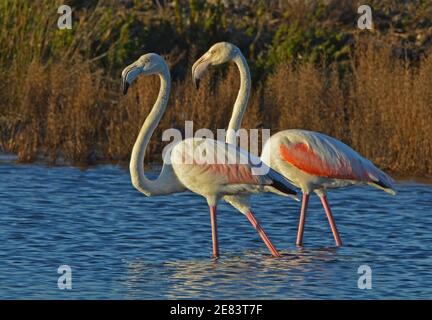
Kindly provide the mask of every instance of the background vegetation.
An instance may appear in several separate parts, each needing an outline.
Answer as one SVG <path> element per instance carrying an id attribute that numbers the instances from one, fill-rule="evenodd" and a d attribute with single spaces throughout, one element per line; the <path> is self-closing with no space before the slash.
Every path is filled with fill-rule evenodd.
<path id="1" fill-rule="evenodd" d="M 304 0 L 278 1 L 122 0 L 70 0 L 65 2 L 74 9 L 72 30 L 57 29 L 58 7 L 66 1 L 46 0 L 35 1 L 17 0 L 0 0 L 0 151 L 16 153 L 22 162 L 43 158 L 54 164 L 60 160 L 75 164 L 89 164 L 99 161 L 127 161 L 140 126 L 153 103 L 159 89 L 157 79 L 143 77 L 125 98 L 120 93 L 120 70 L 145 52 L 157 52 L 163 54 L 170 64 L 174 80 L 169 106 L 156 135 L 152 141 L 147 159 L 158 161 L 162 147 L 161 132 L 168 127 L 182 128 L 185 120 L 193 120 L 196 128 L 226 128 L 240 79 L 234 66 L 220 68 L 207 77 L 199 91 L 194 90 L 190 78 L 190 65 L 216 41 L 231 41 L 240 47 L 250 63 L 255 88 L 243 124 L 245 128 L 271 128 L 273 133 L 287 128 L 302 128 L 324 132 L 344 141 L 384 169 L 402 175 L 432 175 L 432 140 L 430 136 L 432 125 L 432 1 L 372 0 L 374 31 L 358 30 L 357 25 L 357 8 L 362 2 L 345 0 L 308 1 Z"/>

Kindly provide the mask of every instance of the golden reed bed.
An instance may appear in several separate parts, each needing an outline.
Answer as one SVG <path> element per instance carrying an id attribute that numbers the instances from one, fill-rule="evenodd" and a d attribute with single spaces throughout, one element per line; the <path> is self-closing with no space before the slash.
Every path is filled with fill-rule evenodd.
<path id="1" fill-rule="evenodd" d="M 73 164 L 89 164 L 99 161 L 127 161 L 139 128 L 158 92 L 158 79 L 141 79 L 128 96 L 124 98 L 120 91 L 120 74 L 109 61 L 116 59 L 125 47 L 116 42 L 102 55 L 93 56 L 90 50 L 100 50 L 95 45 L 122 29 L 117 20 L 90 11 L 81 13 L 79 27 L 69 40 L 48 26 L 56 12 L 46 11 L 55 1 L 44 1 L 42 6 L 33 7 L 25 3 L 10 5 L 0 4 L 1 27 L 3 31 L 0 36 L 0 73 L 3 79 L 0 83 L 0 151 L 16 153 L 21 161 L 32 161 L 41 156 L 53 164 L 61 158 Z M 383 36 L 372 34 L 365 37 L 359 36 L 351 47 L 349 58 L 326 65 L 305 59 L 289 59 L 278 61 L 266 75 L 251 62 L 254 79 L 254 88 L 243 128 L 271 128 L 273 133 L 288 128 L 302 128 L 326 133 L 345 142 L 383 169 L 399 175 L 432 176 L 432 55 L 426 54 L 416 60 L 395 57 L 393 43 Z M 188 71 L 175 79 L 169 105 L 146 159 L 160 162 L 160 153 L 164 145 L 160 138 L 163 130 L 172 127 L 182 129 L 185 120 L 194 120 L 194 128 L 226 128 L 239 83 L 237 72 L 233 67 L 205 78 L 198 92 L 193 88 L 188 63 L 198 56 L 204 49 L 195 48 L 188 58 L 175 50 L 167 56 L 175 71 L 181 66 Z M 126 12 L 119 10 L 116 16 L 121 16 Z"/>

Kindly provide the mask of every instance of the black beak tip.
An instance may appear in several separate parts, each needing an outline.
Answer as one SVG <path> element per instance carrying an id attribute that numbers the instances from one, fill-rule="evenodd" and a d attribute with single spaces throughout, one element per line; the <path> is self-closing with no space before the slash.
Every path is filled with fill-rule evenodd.
<path id="1" fill-rule="evenodd" d="M 200 79 L 194 79 L 194 85 L 196 90 L 200 89 L 199 88 L 200 83 Z"/>
<path id="2" fill-rule="evenodd" d="M 128 82 L 124 82 L 123 87 L 123 94 L 126 95 L 129 87 L 129 83 Z"/>

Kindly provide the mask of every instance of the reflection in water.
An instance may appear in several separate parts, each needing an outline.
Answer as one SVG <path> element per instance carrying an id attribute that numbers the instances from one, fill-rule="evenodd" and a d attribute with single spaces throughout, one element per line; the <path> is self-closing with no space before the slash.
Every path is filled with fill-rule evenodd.
<path id="1" fill-rule="evenodd" d="M 368 188 L 355 188 L 333 192 L 329 196 L 344 244 L 341 248 L 334 248 L 332 235 L 319 201 L 311 197 L 304 237 L 305 248 L 294 247 L 298 218 L 299 204 L 273 195 L 256 196 L 253 203 L 258 218 L 271 239 L 284 256 L 280 259 L 271 257 L 254 230 L 243 216 L 233 211 L 229 206 L 221 204 L 218 219 L 221 258 L 215 261 L 210 258 L 211 248 L 210 226 L 207 207 L 203 198 L 187 193 L 164 197 L 146 198 L 132 188 L 127 170 L 112 166 L 98 166 L 83 170 L 67 167 L 50 168 L 38 165 L 18 165 L 0 157 L 0 298 L 50 298 L 67 299 L 84 298 L 123 299 L 205 298 L 226 299 L 272 298 L 279 299 L 318 298 L 346 299 L 401 298 L 432 298 L 431 254 L 432 240 L 432 186 L 407 181 L 398 185 L 398 197 L 390 197 L 382 192 Z M 73 291 L 60 293 L 57 288 L 57 267 L 62 264 L 71 265 L 73 275 Z M 368 264 L 373 269 L 373 290 L 361 290 L 357 288 L 358 266 Z"/>
<path id="2" fill-rule="evenodd" d="M 215 290 L 219 290 L 219 296 L 225 298 L 232 298 L 249 296 L 252 291 L 255 298 L 270 298 L 285 290 L 287 286 L 304 286 L 305 275 L 313 270 L 317 264 L 324 264 L 335 260 L 336 248 L 329 248 L 310 250 L 301 248 L 297 251 L 289 252 L 281 252 L 283 257 L 275 258 L 269 255 L 260 254 L 250 251 L 246 251 L 243 256 L 227 256 L 217 259 L 167 261 L 160 266 L 149 264 L 141 260 L 137 260 L 127 263 L 127 276 L 123 281 L 128 290 L 131 298 L 140 296 L 147 287 L 145 283 L 154 276 L 155 270 L 159 270 L 161 278 L 166 273 L 169 278 L 169 287 L 165 298 L 172 299 L 210 298 L 214 295 Z M 268 283 L 274 283 L 269 287 Z"/>

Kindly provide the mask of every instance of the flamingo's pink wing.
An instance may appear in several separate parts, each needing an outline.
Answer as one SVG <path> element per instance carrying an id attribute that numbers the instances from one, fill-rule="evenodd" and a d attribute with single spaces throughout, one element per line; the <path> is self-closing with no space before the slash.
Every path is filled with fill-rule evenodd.
<path id="1" fill-rule="evenodd" d="M 258 158 L 253 156 L 246 152 L 242 151 L 234 146 L 222 141 L 217 141 L 206 139 L 205 144 L 210 151 L 212 146 L 218 155 L 215 159 L 222 159 L 222 163 L 207 163 L 202 159 L 198 159 L 203 169 L 214 174 L 219 177 L 223 177 L 227 184 L 247 184 L 258 185 L 270 183 L 268 177 L 253 174 L 253 166 L 252 160 L 257 164 L 261 164 L 261 160 Z M 201 153 L 199 153 L 194 155 L 198 158 Z"/>
<path id="2" fill-rule="evenodd" d="M 182 165 L 183 174 L 193 177 L 194 180 L 203 181 L 207 184 L 242 185 L 250 185 L 271 186 L 284 193 L 289 194 L 296 194 L 287 180 L 277 172 L 270 168 L 259 158 L 235 146 L 222 141 L 195 138 L 186 141 L 174 148 L 173 158 L 175 162 Z"/>
<path id="3" fill-rule="evenodd" d="M 341 152 L 330 148 L 325 149 L 327 150 L 311 148 L 307 143 L 301 142 L 287 144 L 281 143 L 279 146 L 279 151 L 282 158 L 291 165 L 309 174 L 317 176 L 339 179 L 343 179 L 362 180 L 366 178 L 364 170 L 355 163 L 355 159 L 351 159 Z"/>
<path id="4" fill-rule="evenodd" d="M 189 172 L 187 173 L 193 176 L 197 179 L 209 181 L 217 181 L 224 184 L 243 184 L 260 185 L 272 182 L 266 175 L 258 175 L 254 174 L 254 164 L 262 164 L 260 159 L 240 150 L 234 146 L 228 144 L 224 142 L 210 139 L 194 139 L 188 141 L 188 144 L 184 143 L 184 147 L 177 150 L 179 153 L 177 156 L 179 163 L 186 164 L 183 169 Z M 253 157 L 254 163 L 250 162 Z"/>
<path id="5" fill-rule="evenodd" d="M 208 170 L 219 176 L 223 176 L 227 179 L 227 183 L 232 184 L 253 184 L 255 185 L 262 184 L 262 180 L 257 175 L 253 175 L 250 165 L 240 164 L 201 164 Z"/>

